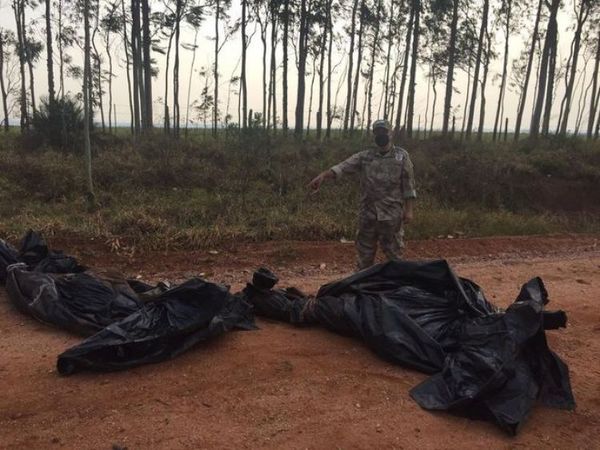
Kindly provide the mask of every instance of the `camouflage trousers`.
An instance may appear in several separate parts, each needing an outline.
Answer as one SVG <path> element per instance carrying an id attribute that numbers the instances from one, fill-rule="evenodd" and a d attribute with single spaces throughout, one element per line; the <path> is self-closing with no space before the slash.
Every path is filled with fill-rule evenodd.
<path id="1" fill-rule="evenodd" d="M 387 259 L 390 260 L 397 260 L 401 259 L 404 248 L 404 244 L 403 240 L 404 232 L 401 219 L 379 221 L 375 218 L 362 215 L 359 219 L 358 233 L 356 238 L 357 264 L 358 271 L 367 268 L 374 264 L 377 248 L 379 244 Z"/>

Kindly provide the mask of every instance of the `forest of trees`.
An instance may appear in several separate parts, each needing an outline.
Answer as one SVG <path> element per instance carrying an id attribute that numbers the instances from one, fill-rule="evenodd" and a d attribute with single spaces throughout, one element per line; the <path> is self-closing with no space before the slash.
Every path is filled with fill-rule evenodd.
<path id="1" fill-rule="evenodd" d="M 510 116 L 512 136 L 517 141 L 524 133 L 533 137 L 555 134 L 579 134 L 598 139 L 600 124 L 600 0 L 240 0 L 239 5 L 226 0 L 5 0 L 2 11 L 13 11 L 14 21 L 0 29 L 0 85 L 2 104 L 1 119 L 7 131 L 12 117 L 18 117 L 20 129 L 27 130 L 42 98 L 50 104 L 68 96 L 67 80 L 76 80 L 80 90 L 71 94 L 84 105 L 84 112 L 101 129 L 110 133 L 117 125 L 114 85 L 127 85 L 128 124 L 134 137 L 158 126 L 176 138 L 194 122 L 212 130 L 216 138 L 221 127 L 262 127 L 273 131 L 288 130 L 296 136 L 312 131 L 319 138 L 330 137 L 333 128 L 347 133 L 366 129 L 373 118 L 384 117 L 411 137 L 417 132 L 426 137 L 434 131 L 434 118 L 441 119 L 440 133 L 460 135 L 461 139 L 482 139 L 486 117 L 493 122 L 492 139 L 505 138 Z M 427 93 L 424 115 L 415 111 L 415 88 L 419 73 L 424 77 L 418 88 Z M 47 92 L 36 91 L 35 68 L 43 64 L 47 69 Z M 261 47 L 262 61 L 248 61 L 248 49 L 251 43 Z M 260 68 L 262 83 L 248 83 L 249 68 Z M 222 73 L 222 59 L 237 60 L 234 73 Z M 569 34 L 560 33 L 557 16 L 569 17 Z M 192 52 L 190 67 L 180 65 L 182 52 Z M 559 52 L 561 39 L 570 39 L 568 56 Z M 261 91 L 260 102 L 251 105 L 248 92 Z M 199 34 L 210 33 L 211 46 L 200 45 Z M 508 52 L 518 41 L 525 43 L 517 56 Z M 467 88 L 456 88 L 459 75 L 467 79 Z M 506 102 L 508 92 L 518 97 L 518 102 Z M 192 42 L 182 40 L 183 31 L 194 37 Z M 229 44 L 235 41 L 240 43 L 234 52 Z M 211 63 L 198 67 L 200 58 Z M 182 98 L 182 81 L 188 96 Z M 202 88 L 192 90 L 192 80 Z M 485 101 L 493 95 L 495 104 Z M 494 61 L 501 70 L 493 70 Z"/>

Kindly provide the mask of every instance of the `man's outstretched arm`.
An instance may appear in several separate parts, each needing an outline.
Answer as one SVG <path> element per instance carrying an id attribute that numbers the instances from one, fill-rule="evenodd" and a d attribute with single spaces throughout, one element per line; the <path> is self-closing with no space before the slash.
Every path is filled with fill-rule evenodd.
<path id="1" fill-rule="evenodd" d="M 323 181 L 330 179 L 335 179 L 347 174 L 357 173 L 360 169 L 365 152 L 360 152 L 351 156 L 347 159 L 320 174 L 311 181 L 308 186 L 314 193 L 318 192 Z"/>
<path id="2" fill-rule="evenodd" d="M 328 179 L 333 179 L 337 178 L 333 170 L 329 169 L 320 174 L 311 181 L 308 186 L 312 191 L 313 193 L 317 193 L 320 189 L 320 187 L 323 182 Z"/>

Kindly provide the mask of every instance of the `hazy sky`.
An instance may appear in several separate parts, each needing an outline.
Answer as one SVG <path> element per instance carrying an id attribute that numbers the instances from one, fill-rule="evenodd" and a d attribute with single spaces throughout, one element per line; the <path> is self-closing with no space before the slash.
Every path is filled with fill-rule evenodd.
<path id="1" fill-rule="evenodd" d="M 200 28 L 194 73 L 191 85 L 191 100 L 198 100 L 206 80 L 199 73 L 202 68 L 212 70 L 214 43 L 211 39 L 214 33 L 214 18 L 208 17 Z M 252 39 L 248 52 L 248 77 L 249 107 L 256 111 L 262 111 L 262 45 L 258 30 Z M 241 41 L 238 33 L 224 45 L 220 55 L 220 106 L 223 116 L 226 110 L 230 77 L 239 74 L 239 64 Z M 487 129 L 493 128 L 502 66 L 502 54 L 492 63 L 486 91 L 487 103 L 485 125 Z M 129 109 L 126 76 L 122 67 L 114 67 L 116 78 L 113 83 L 113 102 L 116 106 L 118 122 L 129 124 Z M 559 60 L 568 57 L 573 31 L 568 29 L 574 20 L 572 0 L 567 0 L 559 15 Z M 162 124 L 163 110 L 162 101 L 165 79 L 165 57 L 155 52 L 152 57 L 157 58 L 159 73 L 153 84 L 155 123 Z M 182 49 L 180 53 L 180 101 L 182 122 L 186 116 L 185 108 L 188 91 L 188 80 L 193 52 Z M 415 113 L 415 127 L 417 127 L 419 113 L 424 124 L 427 101 L 427 79 L 424 75 L 424 68 L 419 68 L 417 75 Z M 466 72 L 457 69 L 455 85 L 461 94 L 453 94 L 453 101 L 457 122 L 457 130 L 461 128 L 467 83 Z M 45 53 L 34 72 L 37 96 L 47 92 Z M 296 68 L 290 59 L 289 88 L 289 117 L 292 125 L 296 100 Z M 15 30 L 13 11 L 8 0 L 0 0 L 0 26 Z M 509 130 L 514 124 L 518 99 L 517 94 L 509 91 L 505 98 L 504 111 L 509 120 Z M 37 38 L 45 42 L 44 32 L 43 7 L 28 13 L 27 22 L 37 21 Z M 341 75 L 345 73 L 346 57 L 342 50 L 333 56 L 334 65 L 341 61 L 333 77 L 332 85 L 336 90 Z M 440 80 L 437 87 L 438 93 L 434 128 L 441 127 L 444 85 Z M 523 48 L 523 37 L 517 35 L 511 38 L 509 61 L 518 56 Z M 561 77 L 555 101 L 551 123 L 554 129 L 564 90 L 564 83 Z M 523 128 L 528 129 L 535 77 L 532 72 L 529 100 L 523 119 Z M 113 54 L 114 65 L 123 65 L 124 54 L 121 41 L 115 40 Z M 574 94 L 569 124 L 570 129 L 574 128 L 581 87 Z M 195 33 L 188 25 L 182 29 L 181 42 L 192 44 Z M 374 107 L 373 116 L 377 115 L 382 85 L 376 82 L 373 94 Z M 237 95 L 233 94 L 230 99 L 229 112 L 237 123 Z M 230 15 L 232 20 L 240 16 L 241 9 L 240 3 L 234 0 Z M 79 81 L 67 80 L 67 90 L 73 93 L 81 89 Z M 76 62 L 81 60 L 81 50 L 72 47 L 68 52 Z M 278 73 L 278 110 L 281 110 L 281 69 Z M 311 123 L 314 128 L 317 97 L 317 83 L 315 83 L 315 95 Z M 307 90 L 305 110 L 308 114 L 311 75 L 307 79 Z M 338 105 L 344 107 L 345 96 L 345 81 L 338 98 Z M 384 65 L 376 66 L 376 79 L 381 80 L 384 74 Z M 587 68 L 586 86 L 590 79 L 593 67 L 593 58 Z M 583 129 L 587 122 L 589 98 L 585 104 Z M 359 87 L 359 111 L 362 111 L 363 87 Z M 278 65 L 282 59 L 282 50 L 279 46 L 277 56 Z M 524 33 L 531 30 L 533 23 L 523 26 Z M 496 47 L 500 54 L 503 50 L 503 44 L 499 43 Z M 503 40 L 503 33 L 496 33 L 496 39 Z M 55 69 L 55 82 L 58 86 L 58 69 Z M 434 94 L 430 93 L 430 110 Z M 193 110 L 189 118 L 197 119 Z M 585 63 L 580 56 L 580 69 Z M 252 35 L 253 25 L 247 31 Z M 290 58 L 294 57 L 290 46 Z M 306 70 L 310 70 L 310 59 Z M 172 97 L 172 84 L 169 88 Z M 533 17 L 535 11 L 529 11 Z M 476 115 L 475 123 L 479 123 Z"/>

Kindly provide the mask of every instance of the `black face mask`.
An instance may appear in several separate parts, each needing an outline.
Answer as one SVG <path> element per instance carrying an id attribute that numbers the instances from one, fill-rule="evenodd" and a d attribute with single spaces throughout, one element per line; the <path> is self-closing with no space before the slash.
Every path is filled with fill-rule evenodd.
<path id="1" fill-rule="evenodd" d="M 387 146 L 390 140 L 389 135 L 385 134 L 375 135 L 375 142 L 378 146 L 383 148 L 383 147 Z"/>

